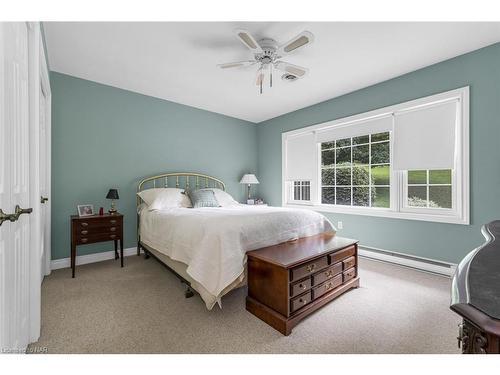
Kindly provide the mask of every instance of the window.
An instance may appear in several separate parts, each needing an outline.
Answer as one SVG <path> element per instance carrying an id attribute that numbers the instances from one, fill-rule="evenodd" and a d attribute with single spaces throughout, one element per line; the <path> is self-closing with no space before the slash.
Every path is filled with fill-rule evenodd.
<path id="1" fill-rule="evenodd" d="M 464 224 L 469 224 L 469 121 L 469 111 L 468 87 L 455 90 L 353 116 L 283 133 L 283 206 L 292 206 L 296 204 L 322 211 Z"/>
<path id="2" fill-rule="evenodd" d="M 367 207 L 390 207 L 390 132 L 376 133 L 321 143 L 321 204 Z"/>
<path id="3" fill-rule="evenodd" d="M 293 200 L 296 201 L 310 201 L 311 197 L 311 185 L 310 181 L 294 181 L 293 184 Z"/>
<path id="4" fill-rule="evenodd" d="M 453 204 L 452 199 L 452 170 L 447 169 L 443 170 L 413 170 L 407 172 L 407 201 L 406 203 L 408 207 L 435 208 L 440 209 L 452 209 Z"/>

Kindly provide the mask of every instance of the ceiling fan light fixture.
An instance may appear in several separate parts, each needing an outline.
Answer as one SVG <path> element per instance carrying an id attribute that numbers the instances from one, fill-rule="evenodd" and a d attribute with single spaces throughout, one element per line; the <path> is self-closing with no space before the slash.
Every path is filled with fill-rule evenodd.
<path id="1" fill-rule="evenodd" d="M 286 73 L 281 76 L 281 78 L 282 80 L 288 82 L 293 82 L 299 79 L 298 78 L 298 77 L 292 74 Z"/>

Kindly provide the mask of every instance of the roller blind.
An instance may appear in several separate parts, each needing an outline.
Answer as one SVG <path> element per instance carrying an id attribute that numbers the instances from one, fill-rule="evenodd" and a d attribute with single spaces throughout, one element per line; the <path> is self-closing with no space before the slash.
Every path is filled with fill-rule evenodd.
<path id="1" fill-rule="evenodd" d="M 316 138 L 317 142 L 329 142 L 329 141 L 358 136 L 372 134 L 390 131 L 392 130 L 392 114 L 380 117 L 354 122 L 348 124 L 336 126 L 322 130 L 318 130 Z"/>
<path id="2" fill-rule="evenodd" d="M 314 133 L 310 133 L 291 136 L 286 140 L 286 163 L 285 168 L 287 180 L 312 180 L 314 177 L 314 172 L 316 160 L 316 147 Z"/>
<path id="3" fill-rule="evenodd" d="M 427 106 L 407 111 L 396 112 L 394 120 L 393 170 L 444 169 L 453 169 L 455 159 L 455 135 L 457 119 L 458 100 L 451 101 Z"/>

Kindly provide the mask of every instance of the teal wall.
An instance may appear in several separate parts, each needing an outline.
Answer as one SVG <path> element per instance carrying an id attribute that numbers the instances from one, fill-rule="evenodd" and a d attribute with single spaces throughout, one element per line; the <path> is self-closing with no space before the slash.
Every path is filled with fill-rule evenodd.
<path id="1" fill-rule="evenodd" d="M 474 247 L 484 242 L 479 230 L 482 224 L 500 217 L 500 43 L 425 68 L 337 98 L 329 100 L 258 124 L 258 160 L 259 194 L 273 205 L 281 205 L 281 133 L 287 131 L 352 115 L 449 90 L 470 85 L 470 130 L 471 222 L 470 226 L 341 214 L 324 213 L 334 222 L 342 221 L 344 229 L 339 231 L 339 235 L 359 239 L 362 245 L 370 246 L 444 261 L 457 262 Z"/>
<path id="2" fill-rule="evenodd" d="M 110 202 L 105 199 L 109 187 L 119 188 L 120 199 L 117 203 L 117 209 L 125 215 L 124 223 L 125 248 L 134 247 L 136 243 L 135 189 L 141 178 L 165 172 L 188 171 L 205 173 L 219 178 L 226 182 L 228 191 L 241 201 L 245 197 L 244 187 L 238 181 L 245 172 L 257 173 L 257 132 L 255 124 L 221 115 L 103 85 L 57 73 L 51 71 L 52 110 L 52 259 L 67 258 L 70 254 L 70 227 L 69 216 L 76 213 L 77 204 L 93 204 L 96 210 L 101 206 L 108 210 Z M 109 244 L 79 246 L 78 255 L 109 250 L 113 247 Z"/>

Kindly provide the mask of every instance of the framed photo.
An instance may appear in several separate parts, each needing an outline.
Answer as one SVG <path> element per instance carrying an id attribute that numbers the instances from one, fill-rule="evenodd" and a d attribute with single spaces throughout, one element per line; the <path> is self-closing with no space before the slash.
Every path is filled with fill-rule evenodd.
<path id="1" fill-rule="evenodd" d="M 79 217 L 90 216 L 94 215 L 94 209 L 93 205 L 89 204 L 85 205 L 79 205 L 77 206 L 78 210 Z"/>
<path id="2" fill-rule="evenodd" d="M 247 199 L 247 205 L 254 205 L 255 203 L 254 199 Z"/>

